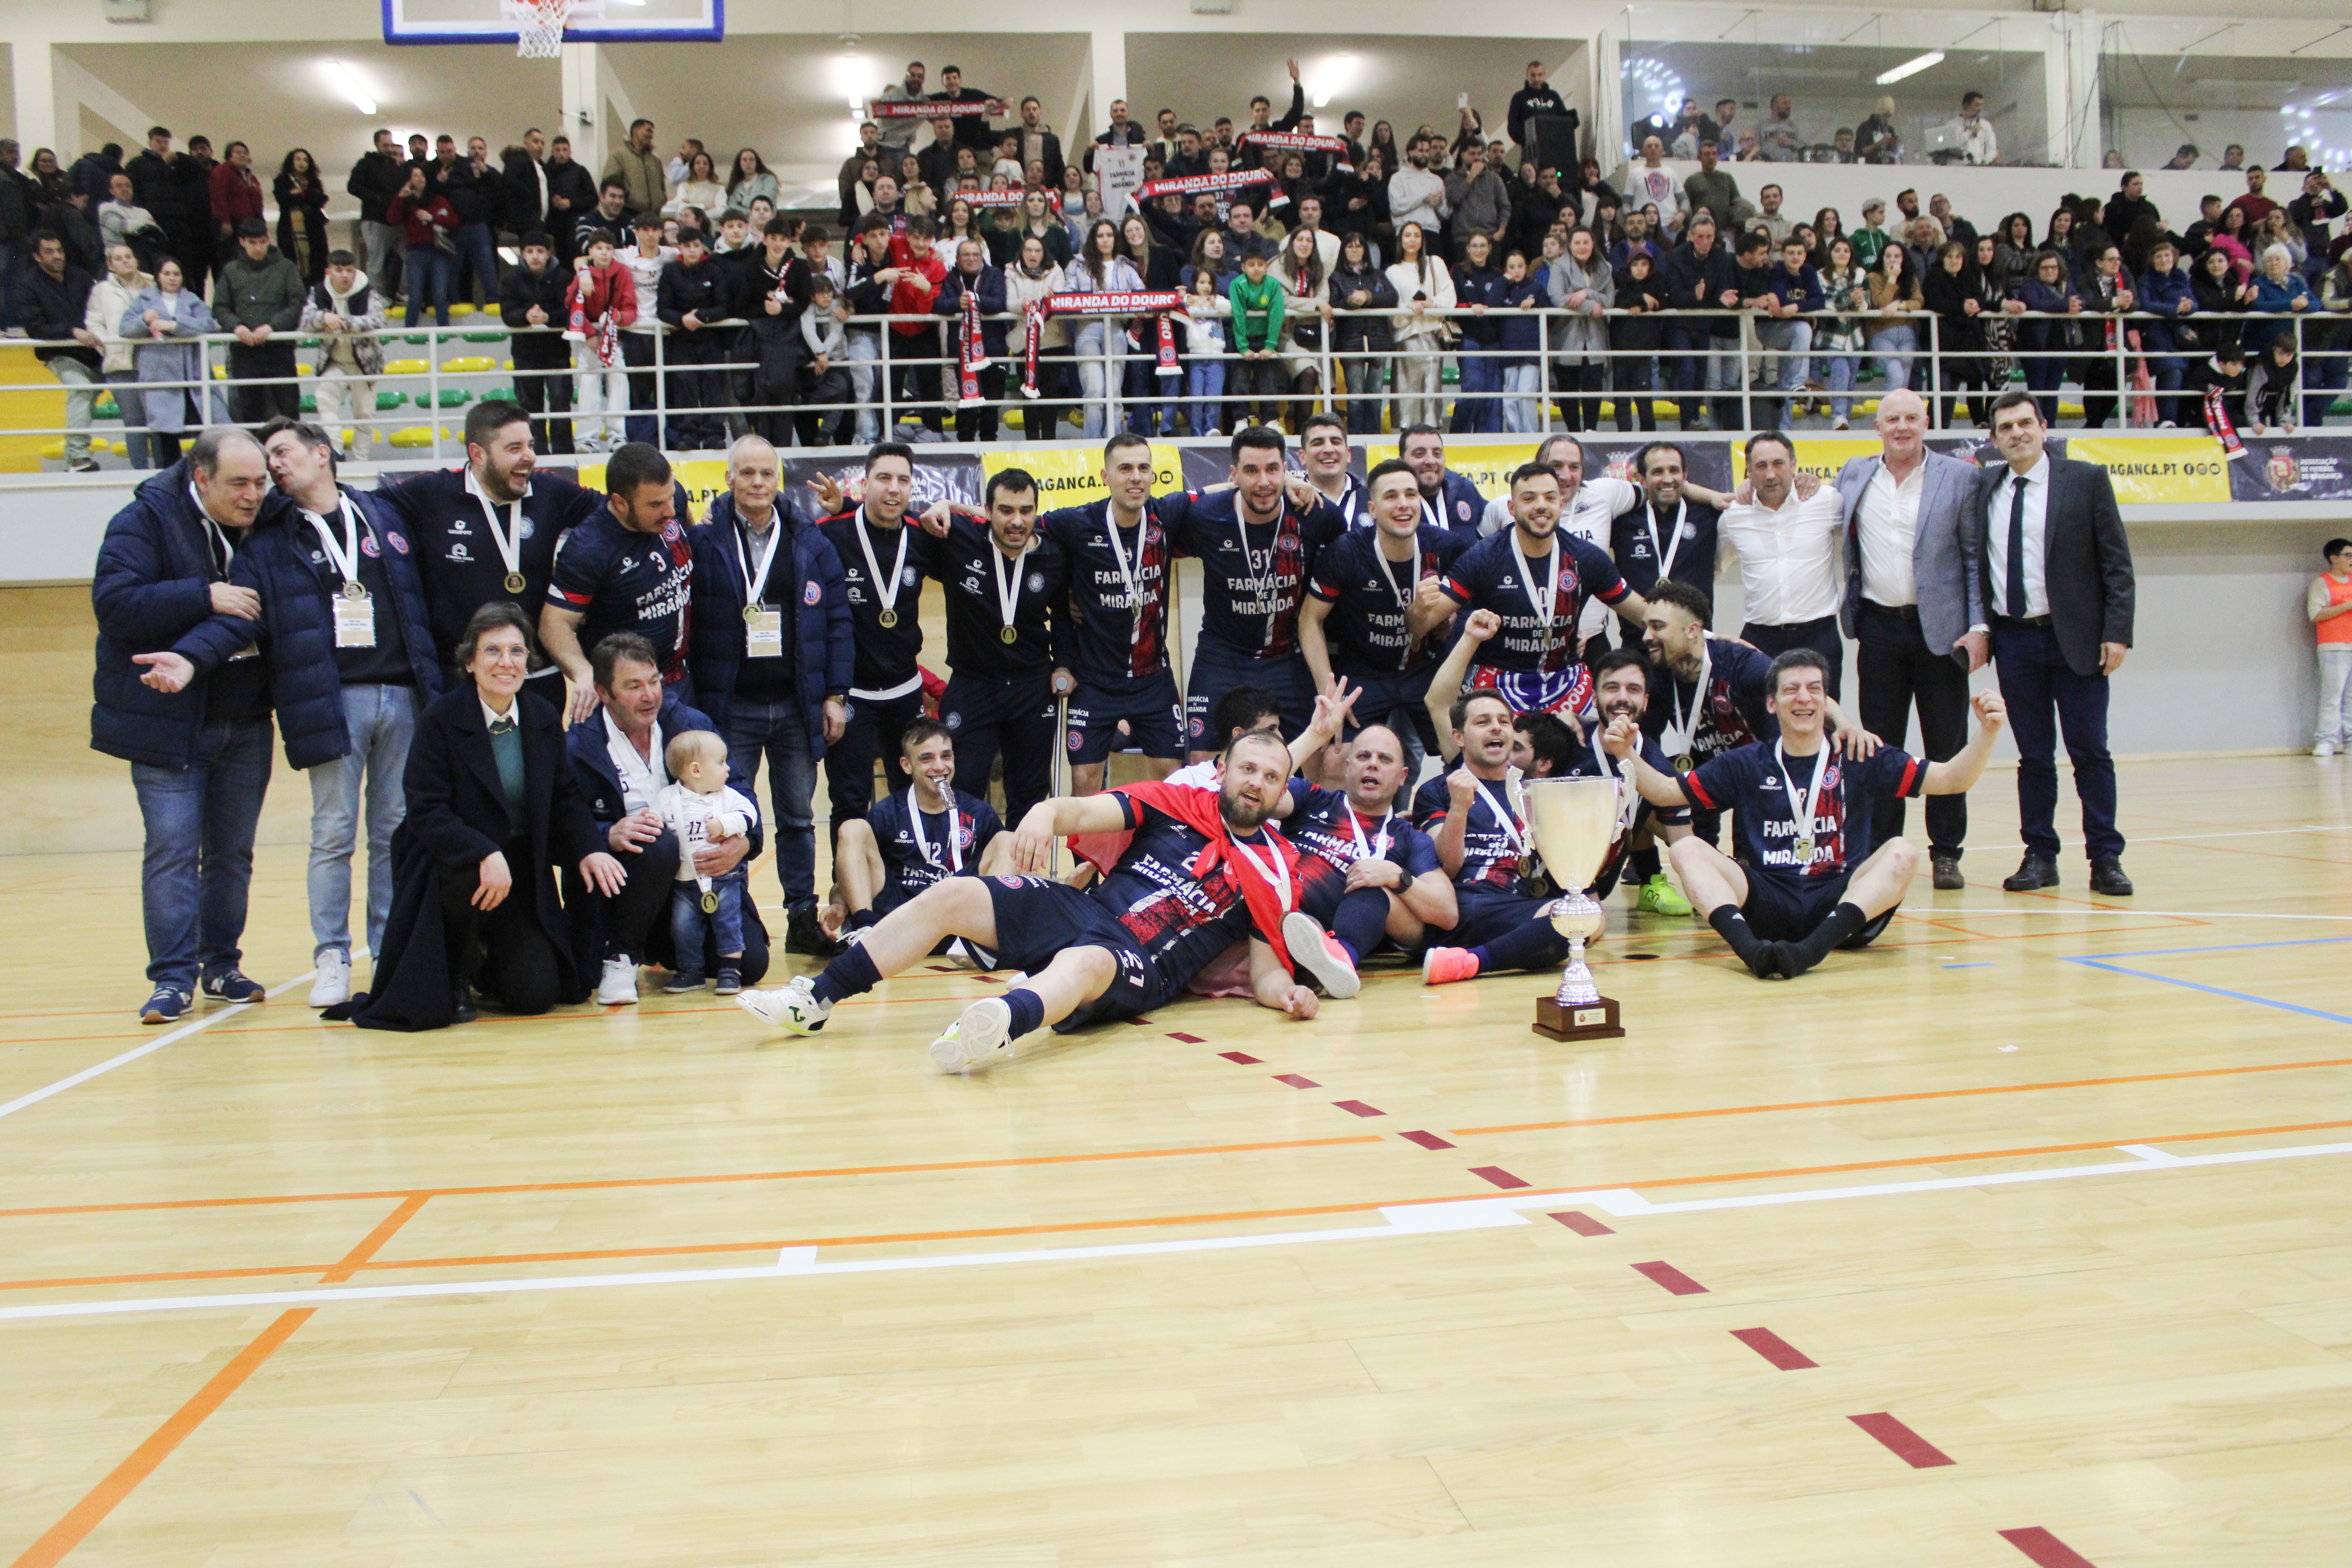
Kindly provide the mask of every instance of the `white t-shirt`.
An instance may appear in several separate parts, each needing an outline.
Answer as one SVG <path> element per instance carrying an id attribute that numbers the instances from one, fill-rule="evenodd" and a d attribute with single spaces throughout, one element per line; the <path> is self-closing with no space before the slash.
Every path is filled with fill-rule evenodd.
<path id="1" fill-rule="evenodd" d="M 599 712 L 607 734 L 607 748 L 623 791 L 625 813 L 636 813 L 653 803 L 663 788 L 671 783 L 666 768 L 664 737 L 657 720 L 652 724 L 647 755 L 641 756 L 630 740 L 613 721 L 608 710 Z"/>
<path id="2" fill-rule="evenodd" d="M 659 789 L 654 803 L 665 824 L 677 836 L 680 848 L 676 881 L 688 882 L 700 880 L 695 866 L 695 852 L 716 838 L 738 837 L 758 819 L 753 803 L 729 785 L 709 795 L 696 793 L 681 784 L 671 783 Z"/>

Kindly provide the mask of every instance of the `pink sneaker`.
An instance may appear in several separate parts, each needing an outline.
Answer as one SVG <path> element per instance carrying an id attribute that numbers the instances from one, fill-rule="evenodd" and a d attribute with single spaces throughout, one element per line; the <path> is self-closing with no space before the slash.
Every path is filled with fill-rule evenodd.
<path id="1" fill-rule="evenodd" d="M 1479 962 L 1470 950 L 1452 947 L 1433 947 L 1425 952 L 1423 967 L 1424 984 L 1433 985 L 1448 984 L 1475 978 L 1480 971 Z"/>

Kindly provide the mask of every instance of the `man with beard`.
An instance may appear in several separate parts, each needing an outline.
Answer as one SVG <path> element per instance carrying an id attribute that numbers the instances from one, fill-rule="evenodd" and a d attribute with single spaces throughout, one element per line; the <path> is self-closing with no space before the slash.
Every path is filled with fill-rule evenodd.
<path id="1" fill-rule="evenodd" d="M 1446 468 L 1444 433 L 1435 426 L 1416 424 L 1406 426 L 1399 435 L 1398 456 L 1412 468 L 1419 483 L 1426 523 L 1454 532 L 1467 540 L 1475 539 L 1487 503 L 1469 479 Z"/>
<path id="2" fill-rule="evenodd" d="M 606 467 L 607 501 L 570 534 L 555 562 L 539 621 L 540 645 L 572 683 L 566 722 L 576 723 L 593 711 L 598 700 L 589 652 L 614 632 L 634 632 L 652 646 L 664 686 L 681 702 L 693 700 L 687 668 L 693 553 L 680 520 L 684 498 L 667 458 L 651 446 L 631 442 L 615 450 Z"/>
<path id="3" fill-rule="evenodd" d="M 1622 877 L 1635 890 L 1635 908 L 1662 915 L 1687 918 L 1695 910 L 1664 875 L 1655 841 L 1662 837 L 1670 846 L 1691 834 L 1688 809 L 1657 809 L 1637 794 L 1628 766 L 1612 761 L 1597 744 L 1597 730 L 1578 741 L 1578 755 L 1563 772 L 1567 776 L 1620 776 L 1625 786 L 1620 802 L 1624 828 L 1615 839 L 1589 891 L 1597 900 L 1605 899 Z M 1602 728 L 1623 719 L 1640 728 L 1647 710 L 1652 668 L 1641 653 L 1622 647 L 1599 658 L 1593 665 L 1598 723 Z M 1644 757 L 1663 773 L 1670 764 L 1654 737 L 1644 733 L 1640 742 Z"/>
<path id="4" fill-rule="evenodd" d="M 947 938 L 959 938 L 996 954 L 1001 966 L 1028 973 L 1021 983 L 966 1007 L 929 1047 L 935 1066 L 956 1072 L 1007 1058 L 1019 1037 L 1049 1024 L 1060 1032 L 1140 1015 L 1182 994 L 1187 980 L 1234 942 L 1249 937 L 1251 990 L 1259 1004 L 1301 1020 L 1316 1016 L 1319 1000 L 1288 973 L 1280 922 L 1297 903 L 1297 852 L 1265 826 L 1290 773 L 1291 756 L 1277 737 L 1250 732 L 1229 747 L 1218 793 L 1148 782 L 1094 796 L 1057 798 L 1034 807 L 1015 836 L 1015 866 L 1041 872 L 1059 835 L 1131 832 L 1132 841 L 1093 893 L 1038 875 L 945 878 L 884 918 L 815 978 L 798 977 L 778 991 L 742 993 L 738 1003 L 761 1021 L 803 1037 L 820 1032 L 835 1005 L 920 961 Z"/>
<path id="5" fill-rule="evenodd" d="M 1825 728 L 1831 715 L 1824 663 L 1811 649 L 1796 648 L 1777 658 L 1770 668 L 1769 703 L 1781 732 L 1770 747 L 1757 742 L 1685 773 L 1664 773 L 1638 753 L 1639 728 L 1628 719 L 1612 721 L 1602 741 L 1611 755 L 1632 760 L 1638 788 L 1654 805 L 1733 809 L 1740 839 L 1736 860 L 1693 837 L 1675 843 L 1669 851 L 1694 903 L 1758 978 L 1796 978 L 1839 946 L 1864 946 L 1885 928 L 1916 869 L 1919 852 L 1907 839 L 1894 836 L 1873 848 L 1872 810 L 1879 797 L 1964 792 L 1981 775 L 2007 715 L 2000 697 L 1988 691 L 1972 699 L 1979 728 L 1967 747 L 1949 762 L 1927 763 L 1890 746 L 1840 757 Z"/>
<path id="6" fill-rule="evenodd" d="M 827 933 L 856 942 L 882 918 L 946 877 L 1000 872 L 1009 867 L 1011 840 L 987 800 L 956 786 L 959 765 L 951 731 L 936 721 L 921 719 L 908 727 L 901 739 L 902 754 L 915 782 L 905 791 L 887 795 L 869 807 L 866 817 L 843 824 L 835 852 L 836 901 L 823 912 Z M 971 954 L 951 938 L 943 952 L 986 965 L 989 955 Z"/>
<path id="7" fill-rule="evenodd" d="M 1720 509 L 1727 498 L 1693 484 L 1687 478 L 1686 454 L 1679 444 L 1661 441 L 1646 445 L 1634 458 L 1645 504 L 1618 514 L 1612 521 L 1609 542 L 1613 559 L 1631 587 L 1655 602 L 1654 588 L 1662 579 L 1673 579 L 1710 595 L 1717 575 Z M 1801 495 L 1811 475 L 1801 475 L 1799 480 Z"/>

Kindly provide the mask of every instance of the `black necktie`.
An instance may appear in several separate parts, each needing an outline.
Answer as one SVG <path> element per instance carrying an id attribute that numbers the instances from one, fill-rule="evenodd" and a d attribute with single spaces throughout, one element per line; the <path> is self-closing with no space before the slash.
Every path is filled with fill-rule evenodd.
<path id="1" fill-rule="evenodd" d="M 512 716 L 494 720 L 488 727 L 488 733 L 495 738 L 516 730 L 516 722 Z"/>
<path id="2" fill-rule="evenodd" d="M 2012 618 L 2022 619 L 2029 614 L 2024 563 L 2024 529 L 2027 480 L 2022 475 L 2012 479 L 2012 503 L 2009 525 L 2004 595 L 2005 612 Z"/>

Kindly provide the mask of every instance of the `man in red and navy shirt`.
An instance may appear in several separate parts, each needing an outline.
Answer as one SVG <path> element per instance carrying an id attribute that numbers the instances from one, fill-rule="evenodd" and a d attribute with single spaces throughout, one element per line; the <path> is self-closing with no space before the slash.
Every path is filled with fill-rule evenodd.
<path id="1" fill-rule="evenodd" d="M 652 446 L 632 442 L 617 449 L 606 463 L 606 505 L 564 535 L 555 556 L 545 604 L 540 616 L 540 641 L 551 659 L 563 669 L 572 689 L 567 723 L 586 717 L 596 702 L 590 653 L 605 636 L 631 631 L 646 637 L 660 658 L 664 687 L 682 702 L 693 701 L 687 667 L 693 553 L 679 517 L 681 494 L 667 458 Z"/>
<path id="2" fill-rule="evenodd" d="M 1902 837 L 1874 843 L 1872 811 L 1878 798 L 1964 793 L 1982 773 L 2006 716 L 2000 697 L 1988 691 L 1973 699 L 1979 727 L 1968 747 L 1947 762 L 1930 763 L 1848 730 L 1832 739 L 1824 661 L 1812 650 L 1792 649 L 1772 661 L 1768 702 L 1780 731 L 1776 742 L 1754 742 L 1680 774 L 1663 773 L 1641 754 L 1639 726 L 1627 717 L 1612 721 L 1602 742 L 1612 757 L 1633 757 L 1637 787 L 1654 805 L 1734 811 L 1739 843 L 1736 860 L 1693 836 L 1675 843 L 1668 851 L 1690 900 L 1759 978 L 1794 978 L 1822 961 L 1836 946 L 1864 946 L 1885 929 L 1913 878 L 1920 852 Z"/>

